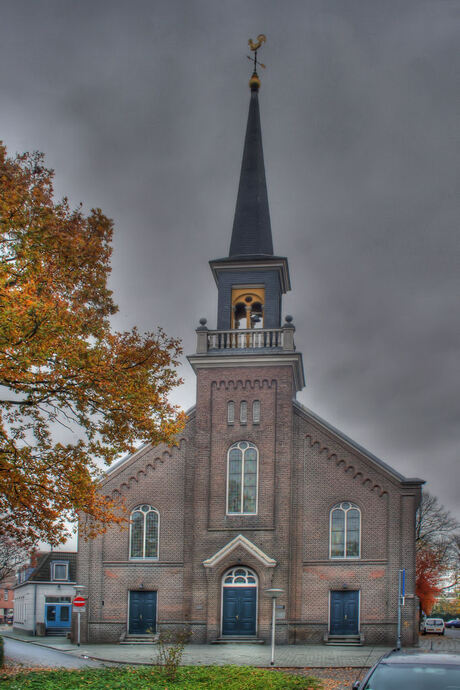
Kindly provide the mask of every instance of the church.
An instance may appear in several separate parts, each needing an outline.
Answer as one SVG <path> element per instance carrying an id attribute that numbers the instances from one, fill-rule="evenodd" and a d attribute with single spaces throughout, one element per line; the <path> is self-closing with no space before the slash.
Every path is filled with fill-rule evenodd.
<path id="1" fill-rule="evenodd" d="M 79 545 L 77 580 L 89 602 L 82 617 L 82 640 L 92 642 L 133 642 L 155 632 L 189 629 L 192 643 L 207 643 L 231 641 L 261 642 L 270 640 L 272 612 L 271 588 L 279 590 L 275 605 L 277 643 L 395 644 L 397 632 L 399 571 L 405 569 L 405 601 L 402 611 L 402 643 L 415 644 L 418 632 L 418 601 L 415 595 L 415 513 L 420 500 L 422 479 L 407 478 L 296 401 L 296 395 L 305 385 L 302 355 L 296 348 L 293 317 L 282 315 L 282 297 L 290 288 L 288 258 L 274 254 L 265 175 L 259 108 L 260 81 L 255 69 L 250 81 L 250 103 L 236 208 L 228 256 L 209 261 L 219 297 L 215 325 L 202 318 L 196 332 L 196 352 L 187 357 L 197 379 L 196 405 L 189 411 L 186 427 L 174 447 L 148 445 L 109 468 L 101 489 L 110 496 L 123 498 L 131 518 L 129 528 L 110 527 L 106 533 Z"/>

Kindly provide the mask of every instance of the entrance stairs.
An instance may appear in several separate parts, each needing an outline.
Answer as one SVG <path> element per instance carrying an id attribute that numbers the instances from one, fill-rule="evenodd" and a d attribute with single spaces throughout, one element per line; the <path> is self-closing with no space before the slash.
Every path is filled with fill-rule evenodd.
<path id="1" fill-rule="evenodd" d="M 258 638 L 255 636 L 222 636 L 211 642 L 211 644 L 265 644 L 265 640 Z"/>
<path id="2" fill-rule="evenodd" d="M 130 635 L 126 633 L 121 636 L 119 643 L 122 645 L 151 645 L 157 643 L 158 639 L 158 634 L 150 635 L 149 634 L 143 635 Z"/>
<path id="3" fill-rule="evenodd" d="M 326 633 L 324 640 L 325 644 L 329 646 L 363 646 L 364 642 L 364 636 L 360 633 L 349 635 L 334 635 Z"/>
<path id="4" fill-rule="evenodd" d="M 46 636 L 62 636 L 66 637 L 69 632 L 70 634 L 70 628 L 68 627 L 58 627 L 54 628 L 47 628 L 46 631 Z"/>

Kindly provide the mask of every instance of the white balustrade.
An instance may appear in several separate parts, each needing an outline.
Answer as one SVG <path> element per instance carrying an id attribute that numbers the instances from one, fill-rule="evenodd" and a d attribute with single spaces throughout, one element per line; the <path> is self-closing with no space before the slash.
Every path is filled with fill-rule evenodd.
<path id="1" fill-rule="evenodd" d="M 284 329 L 252 329 L 208 331 L 207 338 L 208 350 L 254 349 L 269 348 L 284 348 Z"/>

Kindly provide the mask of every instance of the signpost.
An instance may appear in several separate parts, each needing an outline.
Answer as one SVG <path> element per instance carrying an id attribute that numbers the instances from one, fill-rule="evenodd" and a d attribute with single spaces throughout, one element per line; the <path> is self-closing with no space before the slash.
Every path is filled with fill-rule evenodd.
<path id="1" fill-rule="evenodd" d="M 86 599 L 82 596 L 78 595 L 73 598 L 73 610 L 77 612 L 77 645 L 79 648 L 80 644 L 81 619 L 81 613 L 86 611 Z"/>
<path id="2" fill-rule="evenodd" d="M 401 649 L 401 628 L 402 608 L 405 602 L 405 569 L 400 569 L 398 575 L 398 612 L 397 635 L 397 650 Z"/>

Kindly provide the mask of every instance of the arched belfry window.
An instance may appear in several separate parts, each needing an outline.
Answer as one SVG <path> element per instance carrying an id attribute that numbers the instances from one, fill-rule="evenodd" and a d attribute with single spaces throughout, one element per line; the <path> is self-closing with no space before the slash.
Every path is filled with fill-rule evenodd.
<path id="1" fill-rule="evenodd" d="M 130 538 L 130 559 L 157 559 L 159 552 L 159 511 L 147 504 L 143 504 L 136 507 L 131 513 Z"/>
<path id="2" fill-rule="evenodd" d="M 336 505 L 331 509 L 330 516 L 330 558 L 360 558 L 361 519 L 361 511 L 355 504 L 348 502 L 343 502 Z"/>
<path id="3" fill-rule="evenodd" d="M 257 587 L 257 576 L 251 569 L 238 566 L 226 572 L 223 579 L 223 586 L 231 586 L 229 587 L 240 586 L 245 587 L 250 586 Z"/>
<path id="4" fill-rule="evenodd" d="M 251 286 L 244 288 L 233 288 L 232 293 L 232 328 L 237 329 L 248 329 L 263 328 L 264 322 L 265 289 L 262 287 Z"/>
<path id="5" fill-rule="evenodd" d="M 227 466 L 227 514 L 257 514 L 258 471 L 258 451 L 255 445 L 246 441 L 241 441 L 232 445 L 228 451 Z"/>

